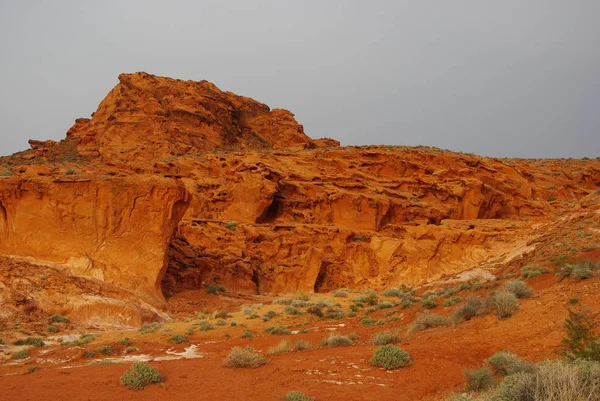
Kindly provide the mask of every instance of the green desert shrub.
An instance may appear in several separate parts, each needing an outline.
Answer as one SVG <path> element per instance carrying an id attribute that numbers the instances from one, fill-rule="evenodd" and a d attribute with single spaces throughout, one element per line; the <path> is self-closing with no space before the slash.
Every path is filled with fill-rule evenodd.
<path id="1" fill-rule="evenodd" d="M 281 326 L 270 326 L 265 329 L 266 333 L 272 335 L 284 335 L 291 334 L 291 331 L 286 328 L 287 327 Z"/>
<path id="2" fill-rule="evenodd" d="M 421 331 L 430 328 L 450 325 L 450 320 L 448 317 L 431 313 L 420 313 L 414 321 L 411 327 L 413 331 Z"/>
<path id="3" fill-rule="evenodd" d="M 279 344 L 275 346 L 268 349 L 267 353 L 270 354 L 276 354 L 287 353 L 291 352 L 292 349 L 290 345 L 286 340 L 282 340 Z"/>
<path id="4" fill-rule="evenodd" d="M 297 308 L 301 308 L 311 306 L 311 303 L 307 301 L 301 300 L 296 300 L 298 299 L 291 301 L 291 306 Z"/>
<path id="5" fill-rule="evenodd" d="M 459 303 L 462 302 L 463 299 L 459 296 L 451 296 L 444 301 L 443 304 L 445 307 L 449 307 Z"/>
<path id="6" fill-rule="evenodd" d="M 597 324 L 596 315 L 586 309 L 582 309 L 576 311 L 570 310 L 567 318 L 565 319 L 564 326 L 567 332 L 567 337 L 562 340 L 560 345 L 558 351 L 562 356 L 569 360 L 574 360 L 579 359 L 600 362 L 600 339 L 596 333 Z"/>
<path id="7" fill-rule="evenodd" d="M 309 301 L 310 297 L 309 295 L 301 292 L 299 292 L 296 297 L 297 300 L 304 301 Z"/>
<path id="8" fill-rule="evenodd" d="M 527 285 L 527 283 L 521 280 L 512 280 L 504 283 L 504 289 L 509 292 L 513 294 L 518 298 L 530 298 L 533 294 L 533 289 Z"/>
<path id="9" fill-rule="evenodd" d="M 591 268 L 584 266 L 576 266 L 571 273 L 571 277 L 572 277 L 578 280 L 585 280 L 590 278 L 594 276 L 594 272 Z"/>
<path id="10" fill-rule="evenodd" d="M 486 390 L 490 388 L 495 384 L 494 380 L 493 373 L 490 369 L 486 367 L 470 370 L 465 370 L 464 373 L 466 380 L 466 385 L 468 390 L 473 391 L 481 391 Z"/>
<path id="11" fill-rule="evenodd" d="M 360 339 L 361 337 L 357 333 L 353 332 L 349 334 L 346 336 L 352 340 L 352 341 L 356 341 Z"/>
<path id="12" fill-rule="evenodd" d="M 95 339 L 95 336 L 91 334 L 82 334 L 79 339 L 74 341 L 70 341 L 62 342 L 61 345 L 64 346 L 79 346 L 90 343 Z"/>
<path id="13" fill-rule="evenodd" d="M 567 363 L 559 361 L 537 364 L 531 372 L 523 372 L 507 376 L 493 393 L 490 399 L 496 401 L 568 401 L 600 400 L 600 363 L 588 361 L 577 361 L 573 363 Z"/>
<path id="14" fill-rule="evenodd" d="M 232 348 L 230 352 L 223 362 L 224 367 L 237 368 L 255 368 L 267 363 L 263 356 L 257 353 L 250 347 L 242 348 L 237 346 Z"/>
<path id="15" fill-rule="evenodd" d="M 226 288 L 220 285 L 209 284 L 205 284 L 205 288 L 207 293 L 210 294 L 217 294 L 220 292 L 226 292 Z"/>
<path id="16" fill-rule="evenodd" d="M 268 321 L 277 316 L 277 314 L 276 312 L 272 310 L 268 310 L 264 315 L 263 317 L 263 321 Z"/>
<path id="17" fill-rule="evenodd" d="M 511 375 L 520 372 L 528 372 L 533 369 L 533 365 L 520 359 L 517 355 L 509 351 L 504 350 L 491 355 L 486 361 L 488 365 L 503 376 Z"/>
<path id="18" fill-rule="evenodd" d="M 375 325 L 375 321 L 374 320 L 369 318 L 363 317 L 361 320 L 361 324 L 366 327 L 374 326 Z"/>
<path id="19" fill-rule="evenodd" d="M 94 351 L 85 351 L 82 356 L 84 357 L 82 358 L 89 358 L 87 359 L 95 358 L 97 355 L 98 354 Z"/>
<path id="20" fill-rule="evenodd" d="M 119 340 L 119 344 L 125 346 L 129 346 L 133 343 L 131 341 L 128 337 L 124 337 Z"/>
<path id="21" fill-rule="evenodd" d="M 176 334 L 171 337 L 170 341 L 176 344 L 182 344 L 187 342 L 187 339 L 185 335 L 181 334 Z"/>
<path id="22" fill-rule="evenodd" d="M 157 369 L 146 364 L 140 363 L 135 363 L 120 377 L 120 383 L 133 390 L 142 390 L 148 385 L 161 382 L 162 378 Z"/>
<path id="23" fill-rule="evenodd" d="M 69 318 L 66 317 L 61 315 L 56 314 L 51 317 L 51 321 L 57 323 L 69 323 Z"/>
<path id="24" fill-rule="evenodd" d="M 109 346 L 102 346 L 98 348 L 98 352 L 103 355 L 111 355 L 113 352 L 112 348 Z"/>
<path id="25" fill-rule="evenodd" d="M 332 294 L 335 297 L 347 297 L 347 293 L 344 291 L 340 289 L 333 291 Z"/>
<path id="26" fill-rule="evenodd" d="M 125 353 L 127 354 L 132 353 L 138 351 L 138 348 L 136 347 L 128 347 L 125 349 Z"/>
<path id="27" fill-rule="evenodd" d="M 306 395 L 300 391 L 291 391 L 287 393 L 285 397 L 285 401 L 314 401 L 315 399 L 314 397 L 310 397 Z"/>
<path id="28" fill-rule="evenodd" d="M 280 298 L 282 299 L 277 299 L 272 302 L 274 304 L 289 305 L 291 304 L 293 300 L 288 298 Z"/>
<path id="29" fill-rule="evenodd" d="M 488 303 L 490 307 L 494 310 L 497 316 L 503 318 L 507 318 L 511 316 L 519 308 L 517 296 L 514 293 L 506 291 L 501 291 L 490 294 L 488 298 Z"/>
<path id="30" fill-rule="evenodd" d="M 312 348 L 311 344 L 306 341 L 302 340 L 299 340 L 295 342 L 294 347 L 295 350 L 298 351 L 310 350 Z"/>
<path id="31" fill-rule="evenodd" d="M 57 327 L 53 325 L 49 325 L 47 328 L 47 331 L 51 333 L 55 333 L 59 330 L 58 329 Z"/>
<path id="32" fill-rule="evenodd" d="M 551 271 L 547 269 L 542 267 L 537 264 L 533 265 L 522 266 L 521 270 L 521 276 L 525 278 L 531 278 L 546 274 L 550 272 Z"/>
<path id="33" fill-rule="evenodd" d="M 216 319 L 226 319 L 231 317 L 231 316 L 227 311 L 221 310 L 219 310 L 213 313 L 213 318 Z"/>
<path id="34" fill-rule="evenodd" d="M 374 366 L 381 367 L 387 370 L 391 370 L 412 365 L 412 361 L 409 353 L 397 346 L 389 344 L 380 347 L 375 350 L 372 357 L 370 358 L 369 363 Z"/>
<path id="35" fill-rule="evenodd" d="M 217 326 L 226 326 L 227 324 L 227 322 L 223 320 L 219 319 L 215 322 L 216 327 Z"/>
<path id="36" fill-rule="evenodd" d="M 289 305 L 284 308 L 284 312 L 290 315 L 298 315 L 302 314 L 302 312 L 293 306 Z"/>
<path id="37" fill-rule="evenodd" d="M 14 344 L 17 345 L 28 345 L 38 347 L 43 347 L 45 344 L 43 340 L 41 338 L 37 337 L 26 337 L 28 338 L 23 338 L 16 340 Z"/>
<path id="38" fill-rule="evenodd" d="M 331 348 L 336 347 L 342 347 L 354 345 L 352 341 L 349 337 L 341 335 L 333 335 L 333 334 L 328 337 L 322 340 L 321 343 L 322 346 Z"/>
<path id="39" fill-rule="evenodd" d="M 19 350 L 11 355 L 11 359 L 15 359 L 16 360 L 29 358 L 29 354 L 27 350 Z"/>
<path id="40" fill-rule="evenodd" d="M 463 320 L 469 320 L 477 316 L 483 315 L 487 313 L 487 303 L 485 299 L 481 297 L 468 297 L 465 303 L 457 307 L 454 311 L 453 316 L 453 320 L 457 323 Z"/>
<path id="41" fill-rule="evenodd" d="M 374 345 L 383 345 L 392 344 L 400 342 L 401 338 L 399 330 L 395 329 L 390 329 L 392 330 L 388 330 L 374 334 L 370 342 Z"/>
<path id="42" fill-rule="evenodd" d="M 319 317 L 324 317 L 321 307 L 319 307 L 315 305 L 316 306 L 312 306 L 306 309 L 307 313 L 312 314 Z"/>
<path id="43" fill-rule="evenodd" d="M 204 321 L 201 321 L 197 324 L 199 332 L 200 331 L 209 331 L 214 329 L 214 326 L 207 321 L 203 320 Z"/>
<path id="44" fill-rule="evenodd" d="M 344 317 L 344 312 L 336 308 L 330 307 L 325 312 L 325 317 L 329 319 L 340 319 Z"/>
<path id="45" fill-rule="evenodd" d="M 254 334 L 248 329 L 246 329 L 242 335 L 241 337 L 244 338 L 254 338 Z"/>
<path id="46" fill-rule="evenodd" d="M 437 303 L 431 298 L 430 297 L 422 299 L 421 303 L 424 308 L 428 309 L 432 309 L 436 307 L 437 305 Z"/>

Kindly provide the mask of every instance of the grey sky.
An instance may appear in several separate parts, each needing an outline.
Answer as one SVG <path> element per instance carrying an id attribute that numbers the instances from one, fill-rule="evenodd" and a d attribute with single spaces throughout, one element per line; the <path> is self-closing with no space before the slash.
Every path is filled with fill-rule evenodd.
<path id="1" fill-rule="evenodd" d="M 295 0 L 177 1 L 0 0 L 0 156 L 28 148 L 28 138 L 61 140 L 76 118 L 89 116 L 117 81 L 118 73 L 141 71 L 182 79 L 209 80 L 222 89 L 248 96 L 274 107 L 290 109 L 311 137 L 332 137 L 346 144 L 385 144 L 428 145 L 491 156 L 532 157 L 600 157 L 600 0 L 452 0 L 372 1 L 336 0 L 306 1 Z"/>

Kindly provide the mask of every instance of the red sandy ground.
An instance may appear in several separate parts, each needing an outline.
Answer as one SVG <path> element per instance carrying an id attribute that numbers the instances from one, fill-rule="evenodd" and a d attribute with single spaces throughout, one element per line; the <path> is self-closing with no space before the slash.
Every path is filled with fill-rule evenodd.
<path id="1" fill-rule="evenodd" d="M 579 304 L 600 312 L 597 294 L 600 284 L 599 278 L 578 282 L 569 279 L 562 281 L 550 274 L 529 280 L 536 292 L 533 298 L 521 301 L 521 309 L 510 319 L 500 319 L 491 315 L 461 323 L 455 327 L 436 328 L 407 334 L 400 345 L 412 355 L 413 366 L 389 372 L 370 366 L 368 360 L 375 347 L 367 343 L 373 333 L 394 327 L 405 327 L 415 316 L 416 307 L 404 311 L 404 319 L 384 326 L 361 327 L 360 316 L 350 319 L 319 321 L 306 326 L 311 333 L 283 336 L 265 336 L 249 339 L 236 338 L 224 339 L 220 329 L 190 336 L 190 343 L 213 341 L 198 346 L 204 357 L 197 359 L 151 362 L 164 376 L 164 382 L 139 391 L 131 391 L 119 384 L 119 377 L 130 366 L 126 364 L 88 366 L 64 369 L 59 366 L 27 374 L 25 364 L 0 366 L 0 400 L 100 400 L 119 399 L 142 400 L 281 400 L 287 392 L 296 389 L 322 400 L 435 400 L 462 389 L 464 385 L 463 369 L 480 366 L 485 358 L 502 349 L 508 349 L 532 362 L 556 357 L 554 351 L 564 334 L 562 326 L 570 298 L 579 298 Z M 336 333 L 357 332 L 361 337 L 357 345 L 343 348 L 323 348 L 277 355 L 266 355 L 267 365 L 254 369 L 231 369 L 222 367 L 222 362 L 233 345 L 248 346 L 264 351 L 286 337 L 292 342 L 301 338 L 316 345 L 328 332 L 323 328 L 345 323 Z M 154 347 L 164 349 L 165 345 L 156 334 L 132 339 L 146 354 Z M 440 306 L 434 311 L 446 314 L 451 311 Z M 385 312 L 380 311 L 369 316 L 376 320 Z M 185 344 L 173 347 L 183 350 Z"/>

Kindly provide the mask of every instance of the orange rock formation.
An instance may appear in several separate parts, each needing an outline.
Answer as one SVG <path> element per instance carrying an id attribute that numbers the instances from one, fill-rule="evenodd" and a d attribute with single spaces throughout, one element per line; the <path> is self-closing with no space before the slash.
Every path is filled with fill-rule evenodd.
<path id="1" fill-rule="evenodd" d="M 329 139 L 310 140 L 291 114 L 219 89 L 209 82 L 182 81 L 140 73 L 120 75 L 118 84 L 101 103 L 91 119 L 78 119 L 63 142 L 30 141 L 32 149 L 0 159 L 0 228 L 0 253 L 52 263 L 63 272 L 100 283 L 100 294 L 112 294 L 106 318 L 114 317 L 117 300 L 136 303 L 136 299 L 161 307 L 162 292 L 176 292 L 210 283 L 222 284 L 231 291 L 264 292 L 326 291 L 339 287 L 361 288 L 423 283 L 474 268 L 505 262 L 526 248 L 536 228 L 579 206 L 579 201 L 600 186 L 600 160 L 521 160 L 486 158 L 423 147 L 338 147 L 339 142 Z M 133 324 L 145 320 L 132 311 L 124 321 Z M 92 320 L 97 307 L 78 314 Z M 77 316 L 73 305 L 62 307 Z"/>

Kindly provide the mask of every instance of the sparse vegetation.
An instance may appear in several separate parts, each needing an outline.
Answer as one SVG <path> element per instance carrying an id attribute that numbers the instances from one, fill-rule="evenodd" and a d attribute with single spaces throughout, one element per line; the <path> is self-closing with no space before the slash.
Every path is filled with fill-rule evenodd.
<path id="1" fill-rule="evenodd" d="M 236 231 L 237 227 L 238 227 L 238 223 L 235 221 L 229 221 L 223 226 L 227 229 L 231 231 Z"/>
<path id="2" fill-rule="evenodd" d="M 142 390 L 148 385 L 161 382 L 162 378 L 157 369 L 146 364 L 140 363 L 135 363 L 120 377 L 120 383 L 133 390 Z"/>
<path id="3" fill-rule="evenodd" d="M 333 335 L 333 334 L 329 336 L 329 337 L 322 340 L 321 343 L 322 346 L 331 348 L 336 347 L 342 347 L 354 345 L 352 341 L 349 337 L 341 335 Z"/>
<path id="4" fill-rule="evenodd" d="M 170 341 L 176 344 L 182 344 L 187 342 L 187 339 L 185 335 L 181 334 L 176 334 L 171 337 Z"/>
<path id="5" fill-rule="evenodd" d="M 533 365 L 522 360 L 515 354 L 509 351 L 503 350 L 492 355 L 486 360 L 487 364 L 500 374 L 504 376 L 510 375 L 521 372 L 529 372 L 533 370 Z"/>
<path id="6" fill-rule="evenodd" d="M 207 293 L 212 294 L 217 294 L 220 292 L 226 292 L 226 288 L 220 285 L 209 284 L 205 284 L 205 288 Z"/>
<path id="7" fill-rule="evenodd" d="M 241 337 L 244 338 L 251 339 L 249 338 L 254 338 L 254 334 L 248 329 L 246 329 L 242 335 Z"/>
<path id="8" fill-rule="evenodd" d="M 314 397 L 310 397 L 306 395 L 300 391 L 291 391 L 287 393 L 285 397 L 285 401 L 314 401 L 315 399 Z"/>
<path id="9" fill-rule="evenodd" d="M 528 284 L 521 280 L 512 280 L 504 283 L 504 289 L 509 292 L 513 294 L 518 298 L 530 298 L 533 294 L 533 289 L 527 285 Z"/>
<path id="10" fill-rule="evenodd" d="M 561 355 L 569 360 L 574 360 L 579 359 L 600 362 L 600 338 L 596 333 L 596 329 L 598 325 L 596 318 L 598 314 L 593 314 L 590 310 L 583 308 L 576 311 L 570 310 L 564 324 L 568 336 L 562 341 L 558 351 Z"/>
<path id="11" fill-rule="evenodd" d="M 124 337 L 119 340 L 119 344 L 123 345 L 124 346 L 129 346 L 133 343 L 131 341 L 128 337 Z"/>
<path id="12" fill-rule="evenodd" d="M 298 315 L 302 314 L 302 312 L 293 306 L 289 305 L 284 307 L 284 312 L 290 315 Z"/>
<path id="13" fill-rule="evenodd" d="M 47 328 L 47 331 L 50 333 L 54 333 L 58 332 L 58 328 L 57 327 L 53 325 L 49 325 Z"/>
<path id="14" fill-rule="evenodd" d="M 14 342 L 15 345 L 28 345 L 36 347 L 43 347 L 45 344 L 43 340 L 41 338 L 37 337 L 26 337 L 28 338 L 23 338 L 19 339 Z"/>
<path id="15" fill-rule="evenodd" d="M 213 314 L 213 318 L 216 319 L 226 319 L 231 317 L 231 315 L 226 311 L 222 310 L 218 310 Z"/>
<path id="16" fill-rule="evenodd" d="M 411 327 L 413 331 L 421 331 L 430 328 L 450 325 L 450 319 L 445 316 L 435 314 L 431 313 L 420 313 L 414 321 Z"/>
<path id="17" fill-rule="evenodd" d="M 412 360 L 409 353 L 397 346 L 388 344 L 380 347 L 375 350 L 372 357 L 370 358 L 369 363 L 374 366 L 381 367 L 387 370 L 392 370 L 412 365 Z"/>
<path id="18" fill-rule="evenodd" d="M 299 340 L 295 342 L 294 347 L 295 350 L 298 351 L 310 350 L 312 348 L 311 344 L 306 341 L 302 340 Z"/>
<path id="19" fill-rule="evenodd" d="M 519 307 L 517 297 L 514 293 L 506 291 L 500 291 L 491 294 L 488 298 L 488 303 L 490 307 L 494 310 L 497 316 L 503 318 L 507 318 L 511 316 Z"/>
<path id="20" fill-rule="evenodd" d="M 265 329 L 266 333 L 272 335 L 284 335 L 291 334 L 291 331 L 286 328 L 287 327 L 279 326 L 270 326 Z"/>
<path id="21" fill-rule="evenodd" d="M 26 359 L 30 356 L 27 350 L 20 350 L 18 351 L 17 351 L 11 355 L 11 359 L 19 360 L 22 359 Z"/>
<path id="22" fill-rule="evenodd" d="M 267 352 L 269 354 L 275 354 L 288 353 L 292 350 L 289 344 L 286 340 L 282 340 L 279 344 L 275 346 L 270 348 Z"/>
<path id="23" fill-rule="evenodd" d="M 459 296 L 451 296 L 445 300 L 443 304 L 445 307 L 449 307 L 459 303 L 462 302 L 463 299 Z"/>
<path id="24" fill-rule="evenodd" d="M 237 346 L 232 348 L 230 352 L 222 364 L 226 367 L 235 368 L 255 368 L 267 363 L 263 356 L 257 353 L 250 347 L 242 348 Z"/>
<path id="25" fill-rule="evenodd" d="M 531 265 L 523 266 L 521 270 L 521 276 L 525 278 L 531 278 L 539 276 L 546 274 L 550 272 L 550 270 L 542 267 L 537 264 L 533 265 Z"/>
<path id="26" fill-rule="evenodd" d="M 66 317 L 61 315 L 56 314 L 51 317 L 51 321 L 57 323 L 69 323 L 70 319 Z"/>
<path id="27" fill-rule="evenodd" d="M 205 320 L 198 322 L 197 324 L 199 332 L 200 331 L 209 331 L 214 329 L 214 326 L 207 321 Z"/>
<path id="28" fill-rule="evenodd" d="M 430 297 L 422 299 L 421 303 L 424 308 L 428 309 L 432 309 L 436 307 L 437 305 L 437 303 L 431 298 Z"/>
<path id="29" fill-rule="evenodd" d="M 111 355 L 113 352 L 112 348 L 109 346 L 102 346 L 98 348 L 98 352 L 103 355 L 108 356 L 106 355 Z"/>
<path id="30" fill-rule="evenodd" d="M 494 385 L 493 373 L 490 369 L 486 367 L 470 370 L 465 370 L 464 373 L 466 380 L 466 385 L 468 390 L 473 391 L 481 391 L 486 390 L 490 388 Z"/>
<path id="31" fill-rule="evenodd" d="M 347 297 L 347 293 L 344 291 L 340 289 L 333 291 L 332 294 L 335 297 Z"/>
<path id="32" fill-rule="evenodd" d="M 400 342 L 401 338 L 399 330 L 395 329 L 390 330 L 385 330 L 387 331 L 377 333 L 372 337 L 371 342 L 374 345 L 383 345 L 392 344 Z"/>

